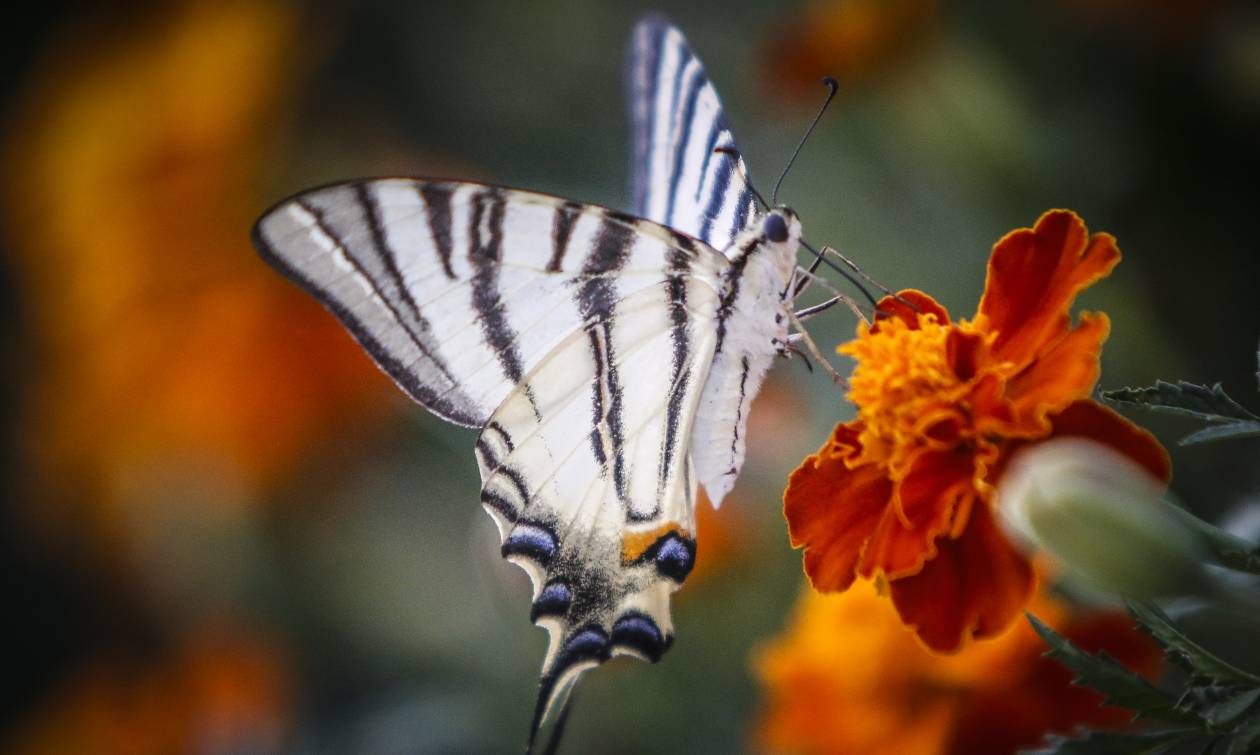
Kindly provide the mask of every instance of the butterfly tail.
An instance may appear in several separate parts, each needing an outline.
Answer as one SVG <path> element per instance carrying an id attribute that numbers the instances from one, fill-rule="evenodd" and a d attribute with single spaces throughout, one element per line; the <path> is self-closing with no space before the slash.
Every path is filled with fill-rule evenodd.
<path id="1" fill-rule="evenodd" d="M 554 755 L 561 741 L 574 698 L 574 690 L 578 676 L 573 676 L 562 686 L 558 686 L 555 679 L 546 677 L 540 680 L 540 687 L 526 747 L 526 755 L 532 755 L 540 732 L 549 725 L 550 729 L 545 745 L 538 755 Z"/>

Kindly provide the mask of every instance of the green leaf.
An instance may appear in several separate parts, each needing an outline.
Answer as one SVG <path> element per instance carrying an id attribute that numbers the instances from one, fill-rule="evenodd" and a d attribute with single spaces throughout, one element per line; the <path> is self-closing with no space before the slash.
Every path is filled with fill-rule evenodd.
<path id="1" fill-rule="evenodd" d="M 1203 716 L 1207 723 L 1210 730 L 1216 732 L 1228 731 L 1240 722 L 1247 714 L 1255 711 L 1260 700 L 1260 687 L 1255 687 L 1227 696 L 1219 702 L 1203 710 Z"/>
<path id="2" fill-rule="evenodd" d="M 1050 648 L 1046 655 L 1056 659 L 1076 675 L 1075 684 L 1087 687 L 1104 695 L 1106 704 L 1126 708 L 1133 711 L 1140 717 L 1177 721 L 1199 721 L 1198 717 L 1176 708 L 1177 702 L 1105 653 L 1089 654 L 1032 615 L 1026 614 L 1028 621 Z"/>
<path id="3" fill-rule="evenodd" d="M 1172 660 L 1196 677 L 1207 679 L 1222 686 L 1260 686 L 1260 678 L 1235 667 L 1204 648 L 1179 630 L 1157 606 L 1144 602 L 1129 602 L 1128 607 L 1138 622 L 1167 652 Z"/>
<path id="4" fill-rule="evenodd" d="M 1200 731 L 1188 729 L 1176 729 L 1149 733 L 1131 733 L 1091 731 L 1074 738 L 1057 736 L 1048 737 L 1044 748 L 1033 751 L 1022 751 L 1027 755 L 1113 755 L 1120 752 L 1129 755 L 1159 755 L 1202 735 Z"/>
<path id="5" fill-rule="evenodd" d="M 1256 716 L 1246 722 L 1234 732 L 1224 755 L 1243 755 L 1254 754 L 1260 747 L 1260 716 Z"/>
<path id="6" fill-rule="evenodd" d="M 1260 574 L 1260 545 L 1254 544 L 1233 535 L 1198 517 L 1181 507 L 1167 501 L 1162 502 L 1183 525 L 1199 536 L 1215 558 L 1219 565 L 1238 571 L 1254 574 Z"/>
<path id="7" fill-rule="evenodd" d="M 1210 426 L 1186 436 L 1178 441 L 1178 445 L 1185 446 L 1213 441 L 1260 436 L 1260 422 L 1252 421 L 1240 421 Z"/>
<path id="8" fill-rule="evenodd" d="M 1175 383 L 1158 380 L 1154 386 L 1139 388 L 1124 388 L 1102 392 L 1103 400 L 1118 404 L 1142 407 L 1147 409 L 1193 417 L 1211 422 L 1227 422 L 1241 420 L 1260 421 L 1260 417 L 1254 415 L 1227 395 L 1219 383 L 1209 387 L 1182 381 Z"/>

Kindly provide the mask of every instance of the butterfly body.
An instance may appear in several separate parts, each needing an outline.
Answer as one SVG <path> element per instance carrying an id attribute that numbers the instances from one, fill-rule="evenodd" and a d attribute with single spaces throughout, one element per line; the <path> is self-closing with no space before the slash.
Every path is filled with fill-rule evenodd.
<path id="1" fill-rule="evenodd" d="M 754 216 L 748 228 L 735 238 L 725 256 L 732 261 L 724 282 L 715 358 L 702 394 L 691 441 L 698 476 L 714 506 L 718 506 L 734 484 L 744 460 L 749 409 L 774 359 L 782 354 L 787 340 L 791 303 L 788 284 L 794 271 L 801 225 L 793 212 L 782 207 L 765 216 Z M 776 242 L 765 232 L 773 217 L 783 218 L 787 236 Z"/>
<path id="2" fill-rule="evenodd" d="M 254 227 L 254 242 L 263 258 L 326 305 L 405 392 L 443 419 L 480 430 L 473 448 L 482 483 L 481 502 L 499 530 L 502 556 L 525 570 L 531 582 L 530 618 L 549 632 L 532 732 L 548 718 L 582 672 L 618 654 L 656 661 L 674 641 L 668 601 L 696 564 L 696 497 L 702 484 L 715 506 L 728 493 L 743 462 L 749 407 L 775 357 L 785 353 L 800 222 L 786 207 L 758 212 L 717 96 L 679 31 L 657 16 L 636 26 L 631 48 L 632 114 L 635 137 L 634 214 L 532 192 L 461 181 L 397 178 L 351 181 L 303 192 L 266 211 Z"/>

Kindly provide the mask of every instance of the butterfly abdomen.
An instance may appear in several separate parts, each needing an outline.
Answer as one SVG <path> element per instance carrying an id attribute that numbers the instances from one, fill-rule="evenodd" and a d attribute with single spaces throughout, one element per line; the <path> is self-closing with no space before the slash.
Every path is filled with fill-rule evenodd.
<path id="1" fill-rule="evenodd" d="M 792 232 L 786 240 L 778 243 L 766 240 L 758 223 L 739 236 L 733 244 L 737 249 L 725 280 L 719 319 L 717 352 L 702 394 L 691 436 L 695 470 L 713 505 L 717 507 L 733 486 L 745 456 L 747 422 L 752 403 L 788 332 L 784 293 L 793 263 L 800 226 L 792 215 Z"/>

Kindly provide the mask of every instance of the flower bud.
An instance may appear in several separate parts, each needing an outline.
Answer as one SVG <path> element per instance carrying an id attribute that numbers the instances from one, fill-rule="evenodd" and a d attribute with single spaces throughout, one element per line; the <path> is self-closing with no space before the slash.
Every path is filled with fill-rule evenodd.
<path id="1" fill-rule="evenodd" d="M 1000 516 L 1009 537 L 1031 549 L 1040 549 L 1052 555 L 1072 578 L 1093 591 L 1136 599 L 1198 591 L 1205 584 L 1202 563 L 1207 556 L 1198 537 L 1184 526 L 1161 498 L 1165 486 L 1142 466 L 1112 448 L 1084 438 L 1060 438 L 1033 445 L 1016 455 L 999 483 L 997 497 Z"/>

